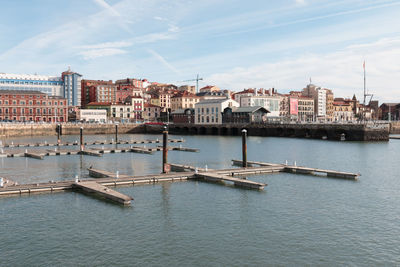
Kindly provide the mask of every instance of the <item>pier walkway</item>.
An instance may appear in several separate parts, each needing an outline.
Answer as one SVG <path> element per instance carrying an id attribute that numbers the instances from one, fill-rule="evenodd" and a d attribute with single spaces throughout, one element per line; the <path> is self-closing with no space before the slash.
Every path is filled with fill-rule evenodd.
<path id="1" fill-rule="evenodd" d="M 20 185 L 15 184 L 0 188 L 0 196 L 7 196 L 37 193 L 54 192 L 64 190 L 73 190 L 79 188 L 84 191 L 91 192 L 111 200 L 125 205 L 130 203 L 133 198 L 121 194 L 106 187 L 110 186 L 127 185 L 150 184 L 161 182 L 170 182 L 192 180 L 207 181 L 212 182 L 223 183 L 227 182 L 239 187 L 262 190 L 267 184 L 248 180 L 245 178 L 238 178 L 243 176 L 282 172 L 288 172 L 296 174 L 307 174 L 324 173 L 329 176 L 356 180 L 360 174 L 295 166 L 291 166 L 279 164 L 250 161 L 247 164 L 259 166 L 245 168 L 211 169 L 179 164 L 170 164 L 172 170 L 177 172 L 138 176 L 133 176 L 125 174 L 119 174 L 119 171 L 113 172 L 90 168 L 89 175 L 95 179 L 76 180 Z M 241 160 L 233 160 L 233 165 L 241 164 Z"/>

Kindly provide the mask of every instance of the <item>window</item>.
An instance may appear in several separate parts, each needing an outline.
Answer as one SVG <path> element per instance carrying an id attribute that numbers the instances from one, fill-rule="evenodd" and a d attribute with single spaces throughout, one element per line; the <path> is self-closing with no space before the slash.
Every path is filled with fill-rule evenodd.
<path id="1" fill-rule="evenodd" d="M 29 114 L 32 114 L 33 112 L 32 108 L 30 109 L 29 110 Z"/>
<path id="2" fill-rule="evenodd" d="M 209 116 L 206 117 L 206 122 L 209 123 Z"/>
<path id="3" fill-rule="evenodd" d="M 206 108 L 206 113 L 209 114 L 209 108 Z"/>
<path id="4" fill-rule="evenodd" d="M 201 120 L 202 123 L 204 123 L 204 117 L 202 117 Z"/>

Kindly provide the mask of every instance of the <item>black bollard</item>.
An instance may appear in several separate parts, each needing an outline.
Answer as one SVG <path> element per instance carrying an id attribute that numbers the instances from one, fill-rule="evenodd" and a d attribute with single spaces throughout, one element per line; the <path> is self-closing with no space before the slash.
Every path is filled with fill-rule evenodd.
<path id="1" fill-rule="evenodd" d="M 84 150 L 83 135 L 83 127 L 80 127 L 80 151 L 83 151 Z"/>
<path id="2" fill-rule="evenodd" d="M 57 145 L 60 145 L 61 141 L 60 139 L 61 131 L 61 124 L 58 124 L 57 127 Z"/>
<path id="3" fill-rule="evenodd" d="M 118 141 L 118 124 L 116 124 L 115 127 L 115 142 L 117 145 Z"/>
<path id="4" fill-rule="evenodd" d="M 162 167 L 162 171 L 163 173 L 167 173 L 168 172 L 167 168 L 168 158 L 168 132 L 165 126 L 163 133 L 163 150 Z"/>
<path id="5" fill-rule="evenodd" d="M 247 131 L 248 130 L 244 129 L 242 131 L 242 166 L 245 168 L 247 168 L 247 145 L 246 143 Z"/>

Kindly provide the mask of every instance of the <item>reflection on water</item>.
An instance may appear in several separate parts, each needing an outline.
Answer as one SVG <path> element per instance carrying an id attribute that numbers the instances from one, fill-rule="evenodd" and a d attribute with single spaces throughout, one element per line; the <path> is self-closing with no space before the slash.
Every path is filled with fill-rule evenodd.
<path id="1" fill-rule="evenodd" d="M 133 196 L 135 200 L 130 208 L 125 208 L 77 193 L 72 192 L 5 198 L 0 198 L 0 235 L 2 239 L 0 246 L 1 265 L 9 266 L 24 265 L 55 265 L 70 266 L 111 265 L 115 266 L 150 265 L 180 265 L 191 266 L 218 265 L 222 266 L 307 265 L 397 265 L 400 261 L 400 209 L 400 184 L 398 180 L 399 167 L 397 161 L 400 148 L 400 139 L 377 143 L 345 142 L 282 138 L 248 137 L 248 160 L 282 163 L 286 161 L 299 165 L 352 172 L 360 172 L 362 176 L 358 182 L 284 173 L 248 177 L 268 184 L 264 191 L 244 190 L 233 187 L 192 181 L 116 188 L 120 192 Z M 44 161 L 27 158 L 1 158 L 0 170 L 1 176 L 23 183 L 31 183 L 71 179 L 76 175 L 87 178 L 89 166 L 113 172 L 138 175 L 161 172 L 161 152 L 156 152 L 152 155 L 128 153 L 105 154 L 101 158 L 79 155 L 45 157 Z M 186 142 L 182 146 L 201 149 L 199 153 L 169 151 L 169 161 L 179 163 L 212 168 L 225 168 L 231 166 L 230 159 L 241 159 L 241 137 L 185 136 Z M 56 137 L 36 137 L 32 139 L 23 138 L 7 139 L 2 142 L 54 142 Z M 131 138 L 138 140 L 161 138 L 156 135 L 120 135 L 121 139 L 127 140 Z M 103 140 L 112 141 L 113 135 L 84 136 L 86 141 Z M 66 141 L 76 141 L 78 136 L 61 136 Z"/>

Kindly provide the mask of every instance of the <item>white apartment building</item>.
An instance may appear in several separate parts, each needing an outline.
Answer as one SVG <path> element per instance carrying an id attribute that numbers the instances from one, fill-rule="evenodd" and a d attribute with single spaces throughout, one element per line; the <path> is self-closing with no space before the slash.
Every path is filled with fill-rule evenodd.
<path id="1" fill-rule="evenodd" d="M 204 100 L 199 102 L 195 104 L 195 124 L 222 124 L 222 113 L 226 107 L 240 107 L 239 103 L 231 99 L 227 98 L 225 99 L 214 99 Z"/>
<path id="2" fill-rule="evenodd" d="M 316 98 L 317 98 L 315 110 L 316 112 L 316 116 L 319 117 L 325 117 L 327 113 L 326 112 L 326 102 L 327 96 L 326 98 L 327 92 L 327 90 L 322 88 L 318 88 L 317 90 L 317 94 Z"/>
<path id="3" fill-rule="evenodd" d="M 257 96 L 253 95 L 254 96 L 241 96 L 240 99 L 240 106 L 242 107 L 255 106 L 260 106 L 264 108 L 269 111 L 271 112 L 267 114 L 267 117 L 279 117 L 280 115 L 280 105 L 281 97 L 277 96 L 261 95 Z"/>
<path id="4" fill-rule="evenodd" d="M 20 90 L 39 91 L 45 93 L 50 96 L 63 96 L 63 82 L 61 77 L 53 76 L 36 75 L 24 74 L 18 74 L 0 73 L 0 90 Z"/>

